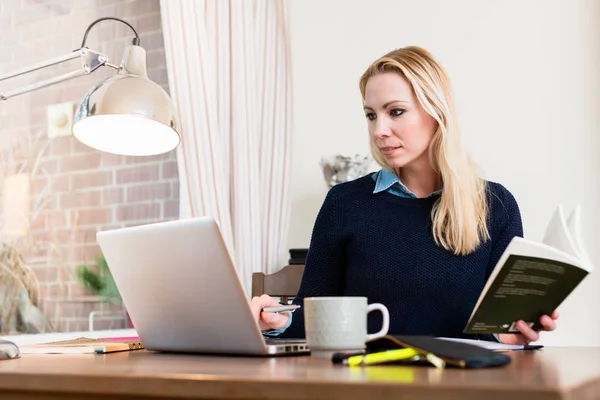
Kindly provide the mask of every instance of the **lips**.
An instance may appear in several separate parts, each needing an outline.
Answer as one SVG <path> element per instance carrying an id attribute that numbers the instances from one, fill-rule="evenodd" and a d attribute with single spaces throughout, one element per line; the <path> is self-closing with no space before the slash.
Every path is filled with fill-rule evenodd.
<path id="1" fill-rule="evenodd" d="M 380 151 L 385 155 L 391 155 L 399 149 L 402 147 L 400 146 L 388 146 L 384 147 L 380 147 Z"/>

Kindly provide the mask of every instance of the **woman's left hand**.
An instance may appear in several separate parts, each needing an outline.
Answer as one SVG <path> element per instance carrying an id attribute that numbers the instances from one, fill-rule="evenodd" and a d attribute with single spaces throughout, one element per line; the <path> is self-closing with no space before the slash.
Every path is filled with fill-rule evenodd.
<path id="1" fill-rule="evenodd" d="M 498 335 L 500 342 L 505 344 L 522 345 L 537 341 L 539 338 L 539 332 L 530 328 L 524 321 L 518 321 L 516 326 L 520 333 L 518 334 L 500 334 Z M 556 321 L 559 317 L 559 313 L 555 310 L 551 316 L 544 315 L 539 319 L 542 326 L 541 331 L 553 331 L 556 327 Z"/>

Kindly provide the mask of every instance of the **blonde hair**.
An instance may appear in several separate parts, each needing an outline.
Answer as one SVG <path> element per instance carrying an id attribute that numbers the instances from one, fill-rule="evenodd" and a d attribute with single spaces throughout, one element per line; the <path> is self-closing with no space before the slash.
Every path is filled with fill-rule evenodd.
<path id="1" fill-rule="evenodd" d="M 378 74 L 391 72 L 399 74 L 409 82 L 415 95 L 423 109 L 437 121 L 437 128 L 429 148 L 429 159 L 432 166 L 439 175 L 443 185 L 441 197 L 435 203 L 431 213 L 433 237 L 437 244 L 457 255 L 466 255 L 476 250 L 480 244 L 490 238 L 487 223 L 488 207 L 486 193 L 486 182 L 478 176 L 477 167 L 461 144 L 459 130 L 451 93 L 450 83 L 445 71 L 429 52 L 419 47 L 411 46 L 395 50 L 383 56 L 370 65 L 360 79 L 360 89 L 364 103 L 366 86 L 369 78 Z M 380 167 L 399 173 L 389 166 L 371 138 L 371 152 Z"/>

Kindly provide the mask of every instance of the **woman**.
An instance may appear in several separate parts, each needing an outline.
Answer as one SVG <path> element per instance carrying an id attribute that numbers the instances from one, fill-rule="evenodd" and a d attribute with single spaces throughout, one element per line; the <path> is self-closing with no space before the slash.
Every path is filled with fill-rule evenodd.
<path id="1" fill-rule="evenodd" d="M 448 79 L 444 70 L 428 52 L 418 47 L 406 47 L 391 52 L 374 62 L 360 78 L 360 87 L 369 131 L 372 155 L 382 169 L 376 173 L 335 186 L 329 192 L 316 219 L 301 285 L 295 302 L 301 304 L 305 296 L 366 296 L 370 302 L 384 303 L 390 311 L 390 334 L 473 337 L 462 333 L 486 281 L 501 255 L 513 237 L 523 235 L 519 208 L 512 194 L 500 184 L 485 181 L 479 177 L 476 168 L 461 143 Z M 266 334 L 284 337 L 304 337 L 302 308 L 292 315 L 260 312 L 263 307 L 277 304 L 271 297 L 265 295 L 252 299 L 252 307 L 261 327 Z M 529 343 L 538 340 L 539 334 L 521 321 L 516 325 L 521 334 L 500 334 L 497 339 L 506 344 Z M 553 331 L 558 314 L 541 317 L 542 330 Z M 380 329 L 376 315 L 369 315 L 369 332 Z"/>

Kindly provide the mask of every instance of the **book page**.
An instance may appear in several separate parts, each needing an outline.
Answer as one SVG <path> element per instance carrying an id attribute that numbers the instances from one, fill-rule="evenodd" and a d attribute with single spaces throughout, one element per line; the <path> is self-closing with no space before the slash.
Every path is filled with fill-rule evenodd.
<path id="1" fill-rule="evenodd" d="M 570 215 L 567 221 L 567 226 L 569 230 L 574 243 L 577 247 L 579 257 L 582 261 L 589 271 L 594 270 L 593 265 L 586 248 L 584 239 L 582 226 L 581 219 L 581 208 L 579 204 L 577 204 Z"/>
<path id="2" fill-rule="evenodd" d="M 542 242 L 547 245 L 567 253 L 577 258 L 580 258 L 580 254 L 567 226 L 564 216 L 562 205 L 559 204 L 548 225 Z"/>

